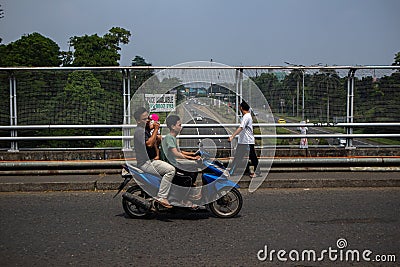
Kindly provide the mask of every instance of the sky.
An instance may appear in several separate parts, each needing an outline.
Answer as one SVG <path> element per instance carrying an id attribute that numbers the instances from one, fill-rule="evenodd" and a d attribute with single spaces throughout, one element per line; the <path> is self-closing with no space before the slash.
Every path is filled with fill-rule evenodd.
<path id="1" fill-rule="evenodd" d="M 400 0 L 225 0 L 65 0 L 0 0 L 1 7 L 4 11 L 4 17 L 0 19 L 0 36 L 5 44 L 18 40 L 25 34 L 37 32 L 55 41 L 63 51 L 68 51 L 68 41 L 70 37 L 96 34 L 102 36 L 113 27 L 122 27 L 132 33 L 129 45 L 122 45 L 120 66 L 129 66 L 136 55 L 142 56 L 145 60 L 155 66 L 169 66 L 192 61 L 213 61 L 232 66 L 284 66 L 286 62 L 299 65 L 310 66 L 319 63 L 323 65 L 391 65 L 394 61 L 395 54 L 400 52 Z"/>

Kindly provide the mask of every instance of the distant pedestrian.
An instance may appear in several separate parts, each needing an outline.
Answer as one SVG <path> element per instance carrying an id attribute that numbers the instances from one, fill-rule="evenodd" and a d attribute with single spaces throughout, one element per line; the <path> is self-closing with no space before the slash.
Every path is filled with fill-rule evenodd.
<path id="1" fill-rule="evenodd" d="M 260 175 L 259 169 L 257 169 L 258 165 L 258 159 L 255 150 L 255 140 L 253 132 L 253 122 L 250 111 L 250 107 L 247 103 L 243 101 L 240 105 L 240 110 L 243 115 L 240 125 L 232 135 L 228 139 L 229 143 L 234 139 L 236 135 L 239 135 L 238 139 L 238 143 L 232 165 L 233 171 L 235 173 L 244 173 L 244 170 L 247 166 L 248 158 L 250 159 L 253 170 L 250 169 L 250 177 L 253 178 L 257 177 L 257 175 Z"/>
<path id="2" fill-rule="evenodd" d="M 308 142 L 307 138 L 304 137 L 300 139 L 300 143 L 299 148 L 306 149 L 308 148 Z M 300 134 L 305 135 L 307 134 L 308 128 L 309 127 L 304 126 L 300 126 L 302 127 L 299 127 Z M 302 124 L 306 124 L 306 122 L 305 121 L 301 121 Z"/>

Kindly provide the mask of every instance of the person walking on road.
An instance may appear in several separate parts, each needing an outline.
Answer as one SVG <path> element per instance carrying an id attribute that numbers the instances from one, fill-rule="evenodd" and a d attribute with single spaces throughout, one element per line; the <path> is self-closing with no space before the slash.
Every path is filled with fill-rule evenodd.
<path id="1" fill-rule="evenodd" d="M 238 143 L 235 154 L 234 159 L 232 164 L 234 173 L 244 173 L 244 169 L 246 168 L 249 157 L 252 166 L 254 170 L 250 170 L 250 177 L 253 178 L 258 177 L 256 176 L 261 174 L 258 168 L 258 159 L 255 150 L 255 140 L 253 132 L 253 122 L 250 111 L 250 107 L 247 103 L 243 101 L 240 105 L 240 110 L 243 115 L 240 125 L 232 135 L 227 139 L 230 143 L 238 134 Z"/>
<path id="2" fill-rule="evenodd" d="M 302 137 L 300 141 L 299 148 L 306 149 L 308 148 L 308 141 L 306 137 Z M 306 135 L 308 130 L 308 127 L 304 126 L 300 126 L 302 127 L 299 127 L 299 132 L 300 130 L 301 135 Z M 305 121 L 301 121 L 302 124 L 306 124 L 306 122 Z"/>

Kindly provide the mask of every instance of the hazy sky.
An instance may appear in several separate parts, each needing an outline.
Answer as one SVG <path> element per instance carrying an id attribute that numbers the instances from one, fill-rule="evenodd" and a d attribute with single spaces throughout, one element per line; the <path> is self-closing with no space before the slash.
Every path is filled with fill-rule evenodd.
<path id="1" fill-rule="evenodd" d="M 146 61 L 158 66 L 168 66 L 190 61 L 214 61 L 233 66 L 242 65 L 284 65 L 285 60 L 294 64 L 311 65 L 318 63 L 333 65 L 389 65 L 393 63 L 395 54 L 400 51 L 400 0 L 239 0 L 114 0 L 110 1 L 94 0 L 0 0 L 1 7 L 4 11 L 4 18 L 0 19 L 0 36 L 5 44 L 19 39 L 22 35 L 37 32 L 55 41 L 62 50 L 67 50 L 69 37 L 96 34 L 101 36 L 114 26 L 122 27 L 130 31 L 132 35 L 129 45 L 122 45 L 120 65 L 125 66 L 130 65 L 133 58 L 137 55 L 144 57 Z"/>

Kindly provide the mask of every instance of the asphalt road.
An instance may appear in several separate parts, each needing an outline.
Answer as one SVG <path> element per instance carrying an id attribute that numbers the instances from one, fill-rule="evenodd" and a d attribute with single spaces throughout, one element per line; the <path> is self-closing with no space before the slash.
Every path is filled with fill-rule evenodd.
<path id="1" fill-rule="evenodd" d="M 197 266 L 333 266 L 396 266 L 397 263 L 367 262 L 362 259 L 358 262 L 339 260 L 340 251 L 345 255 L 348 250 L 361 252 L 368 250 L 373 252 L 366 257 L 373 260 L 378 255 L 392 258 L 395 254 L 398 265 L 400 242 L 400 188 L 316 189 L 308 190 L 300 189 L 260 190 L 252 194 L 243 189 L 244 205 L 238 217 L 231 219 L 217 219 L 207 212 L 178 214 L 163 214 L 149 220 L 127 219 L 122 209 L 120 198 L 112 199 L 113 192 L 62 192 L 40 193 L 0 193 L 0 266 Z M 290 260 L 289 255 L 295 260 L 296 252 L 300 252 L 314 250 L 318 258 L 324 250 L 336 250 L 337 260 L 331 260 L 325 252 L 322 263 L 309 260 L 299 262 Z M 287 262 L 282 262 L 278 259 L 277 252 L 263 262 L 258 259 L 257 254 L 262 259 L 265 255 L 265 245 L 269 256 L 272 250 L 285 250 Z"/>
<path id="2" fill-rule="evenodd" d="M 202 109 L 200 105 L 193 104 L 190 100 L 189 105 L 182 105 L 184 115 L 183 116 L 187 119 L 189 124 L 216 124 L 221 123 L 214 119 Z M 224 135 L 228 135 L 227 131 L 221 127 L 206 127 L 208 128 L 201 127 L 197 128 L 193 127 L 194 128 L 183 128 L 180 134 L 183 135 Z M 179 139 L 180 147 L 184 148 L 188 147 L 193 148 L 197 148 L 198 142 L 202 139 Z M 228 141 L 227 138 L 223 139 L 217 138 L 219 139 L 211 139 L 217 149 L 230 149 L 231 145 Z M 201 120 L 197 120 L 197 117 L 201 117 Z"/>

